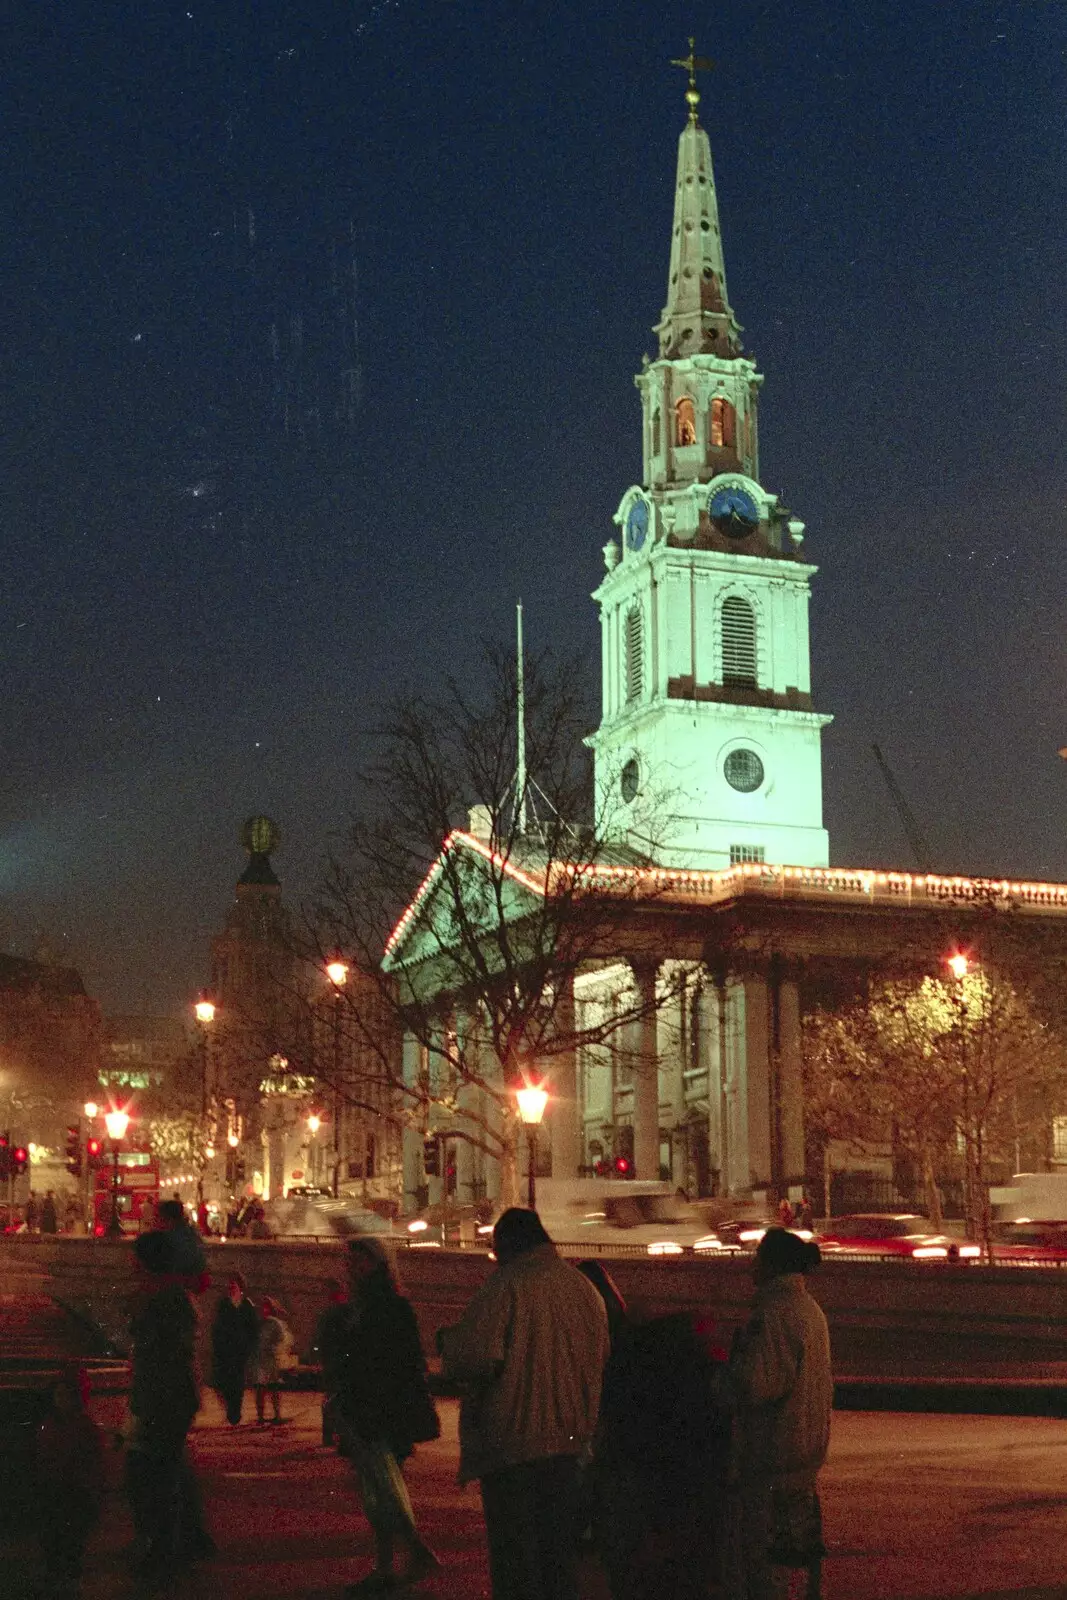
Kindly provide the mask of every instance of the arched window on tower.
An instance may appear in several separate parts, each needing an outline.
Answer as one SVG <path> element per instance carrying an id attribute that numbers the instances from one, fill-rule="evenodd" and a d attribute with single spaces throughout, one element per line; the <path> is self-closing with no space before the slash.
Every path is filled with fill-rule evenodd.
<path id="1" fill-rule="evenodd" d="M 638 701 L 641 697 L 643 686 L 643 631 L 641 614 L 638 607 L 634 606 L 626 613 L 624 635 L 626 703 L 630 704 Z"/>
<path id="2" fill-rule="evenodd" d="M 739 596 L 730 596 L 723 602 L 721 614 L 723 678 L 723 685 L 753 687 L 757 686 L 757 638 L 755 613 L 750 603 Z"/>
<path id="3" fill-rule="evenodd" d="M 713 447 L 734 448 L 736 432 L 736 415 L 734 407 L 723 396 L 717 396 L 712 400 L 710 418 L 710 442 Z"/>
<path id="4" fill-rule="evenodd" d="M 677 401 L 675 408 L 675 447 L 685 447 L 696 443 L 695 407 L 690 396 L 684 396 Z"/>

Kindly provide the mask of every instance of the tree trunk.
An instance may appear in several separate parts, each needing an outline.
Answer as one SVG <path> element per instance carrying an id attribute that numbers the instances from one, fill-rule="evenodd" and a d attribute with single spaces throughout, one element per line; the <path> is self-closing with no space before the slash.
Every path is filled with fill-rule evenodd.
<path id="1" fill-rule="evenodd" d="M 921 1163 L 925 1205 L 929 1218 L 938 1230 L 943 1229 L 943 1212 L 940 1190 L 936 1180 L 932 1151 L 925 1145 L 922 1150 Z"/>
<path id="2" fill-rule="evenodd" d="M 501 1132 L 500 1175 L 499 1201 L 501 1210 L 521 1205 L 518 1165 L 516 1143 L 517 1129 L 513 1122 L 509 1121 Z"/>

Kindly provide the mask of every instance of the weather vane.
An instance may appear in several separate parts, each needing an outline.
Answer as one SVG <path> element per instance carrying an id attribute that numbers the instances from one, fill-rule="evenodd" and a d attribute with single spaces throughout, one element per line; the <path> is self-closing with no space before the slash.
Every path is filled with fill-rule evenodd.
<path id="1" fill-rule="evenodd" d="M 672 60 L 671 64 L 681 68 L 687 72 L 689 81 L 686 93 L 686 98 L 689 109 L 689 118 L 692 123 L 696 123 L 700 96 L 697 89 L 696 78 L 697 72 L 713 71 L 714 63 L 710 58 L 695 55 L 695 38 L 689 37 L 689 55 L 685 58 Z"/>

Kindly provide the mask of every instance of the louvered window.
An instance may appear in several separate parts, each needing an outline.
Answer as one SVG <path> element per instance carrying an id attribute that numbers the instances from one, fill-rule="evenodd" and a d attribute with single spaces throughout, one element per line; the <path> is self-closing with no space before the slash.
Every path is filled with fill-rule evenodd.
<path id="1" fill-rule="evenodd" d="M 724 602 L 722 608 L 722 652 L 724 685 L 757 686 L 757 658 L 756 621 L 752 606 L 740 596 L 730 596 Z"/>
<path id="2" fill-rule="evenodd" d="M 625 664 L 626 698 L 628 704 L 640 699 L 643 686 L 643 634 L 641 613 L 635 606 L 627 612 L 625 623 Z"/>
<path id="3" fill-rule="evenodd" d="M 712 400 L 710 419 L 710 441 L 713 447 L 733 448 L 735 443 L 736 417 L 733 406 L 724 397 L 718 396 Z"/>

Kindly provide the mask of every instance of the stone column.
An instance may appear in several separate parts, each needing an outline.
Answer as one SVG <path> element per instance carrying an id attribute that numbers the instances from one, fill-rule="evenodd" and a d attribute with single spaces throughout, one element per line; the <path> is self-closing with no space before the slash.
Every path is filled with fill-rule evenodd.
<path id="1" fill-rule="evenodd" d="M 770 999 L 767 981 L 763 976 L 746 976 L 743 981 L 744 1007 L 743 1050 L 748 1156 L 748 1183 L 755 1190 L 768 1190 L 775 1186 L 776 1109 L 771 1054 Z"/>
<path id="2" fill-rule="evenodd" d="M 631 961 L 640 1015 L 634 1019 L 630 1029 L 633 1058 L 633 1112 L 635 1176 L 640 1179 L 659 1179 L 659 1075 L 656 1004 L 658 963 L 650 961 Z"/>
<path id="3" fill-rule="evenodd" d="M 803 1116 L 802 1047 L 799 988 L 795 980 L 783 979 L 778 986 L 778 1042 L 777 1065 L 781 1183 L 784 1189 L 803 1186 L 805 1174 L 805 1158 Z"/>
<path id="4" fill-rule="evenodd" d="M 725 1147 L 724 1088 L 724 1064 L 720 1025 L 720 990 L 707 976 L 699 992 L 700 1034 L 702 1045 L 702 1063 L 707 1072 L 709 1170 L 717 1176 L 717 1193 L 724 1194 L 728 1189 L 727 1154 Z"/>
<path id="5" fill-rule="evenodd" d="M 422 1135 L 418 1128 L 405 1125 L 403 1133 L 402 1160 L 403 1168 L 403 1210 L 406 1215 L 418 1209 L 418 1193 L 423 1185 L 422 1154 Z M 405 1085 L 412 1086 L 417 1083 L 421 1062 L 421 1051 L 418 1040 L 411 1033 L 405 1033 L 402 1046 L 403 1078 Z"/>
<path id="6" fill-rule="evenodd" d="M 573 1179 L 577 1178 L 580 1156 L 580 1122 L 582 1110 L 578 1103 L 577 1054 L 574 1042 L 575 1024 L 575 1007 L 572 974 L 561 980 L 561 991 L 555 1004 L 554 1028 L 565 1048 L 552 1054 L 547 1063 L 549 1081 L 546 1086 L 550 1094 L 548 1111 L 553 1179 Z"/>

